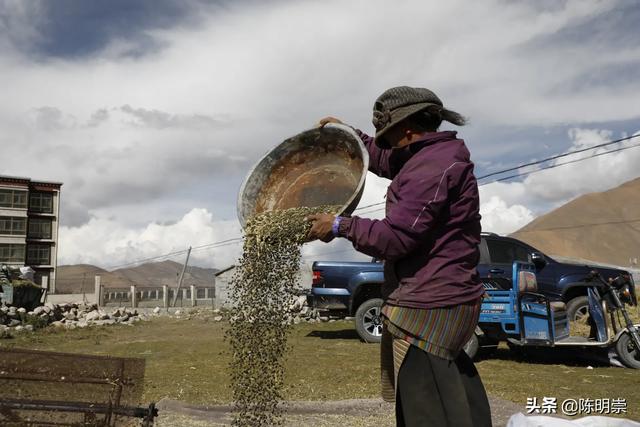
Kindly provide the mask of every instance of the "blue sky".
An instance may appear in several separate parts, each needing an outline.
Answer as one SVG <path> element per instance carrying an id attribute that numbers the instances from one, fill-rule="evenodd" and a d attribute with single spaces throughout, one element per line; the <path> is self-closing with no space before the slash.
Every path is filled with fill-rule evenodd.
<path id="1" fill-rule="evenodd" d="M 0 4 L 0 73 L 7 88 L 0 104 L 0 143 L 7 154 L 24 161 L 4 163 L 0 173 L 63 181 L 61 263 L 89 262 L 107 266 L 237 236 L 240 231 L 235 218 L 235 193 L 248 170 L 263 153 L 283 139 L 309 127 L 326 114 L 336 116 L 369 132 L 372 101 L 387 87 L 404 84 L 429 87 L 450 107 L 471 118 L 468 126 L 457 129 L 470 147 L 478 175 L 638 131 L 640 127 L 639 6 L 633 1 L 522 2 L 497 0 L 482 3 L 469 1 L 326 1 L 220 2 L 190 1 L 6 1 Z M 633 150 L 529 176 L 525 181 L 482 187 L 484 229 L 507 233 L 583 192 L 605 190 L 635 177 L 640 154 Z M 237 247 L 201 252 L 195 259 L 202 265 L 224 266 L 238 256 Z M 387 182 L 371 177 L 362 204 L 379 201 Z M 314 244 L 305 250 L 308 256 L 346 248 L 336 243 L 330 248 Z"/>

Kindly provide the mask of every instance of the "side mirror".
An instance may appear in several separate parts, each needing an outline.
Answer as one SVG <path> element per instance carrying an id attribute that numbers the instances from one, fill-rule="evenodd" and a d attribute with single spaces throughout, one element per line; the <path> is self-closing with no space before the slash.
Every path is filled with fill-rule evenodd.
<path id="1" fill-rule="evenodd" d="M 540 269 L 544 268 L 547 264 L 547 262 L 543 254 L 537 252 L 533 252 L 532 254 L 531 252 L 531 261 L 536 267 L 536 268 Z"/>

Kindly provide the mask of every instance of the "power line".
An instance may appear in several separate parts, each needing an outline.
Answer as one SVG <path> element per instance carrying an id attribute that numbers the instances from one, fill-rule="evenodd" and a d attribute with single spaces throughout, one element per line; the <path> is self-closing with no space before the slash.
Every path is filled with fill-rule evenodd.
<path id="1" fill-rule="evenodd" d="M 171 258 L 180 255 L 184 254 L 189 250 L 181 250 L 153 257 L 141 259 L 116 266 L 108 267 L 111 271 L 117 269 L 124 267 L 154 260 Z M 198 246 L 193 247 L 192 250 L 199 250 L 224 246 L 231 244 L 238 243 L 242 241 L 242 237 L 238 237 L 229 239 Z"/>
<path id="2" fill-rule="evenodd" d="M 579 162 L 601 156 L 634 148 L 640 147 L 640 144 L 618 148 L 599 153 L 596 153 L 585 157 L 543 167 L 532 171 L 524 172 L 500 178 L 486 182 L 480 183 L 477 185 L 480 187 L 494 183 L 505 181 L 520 177 L 526 176 L 546 170 L 553 169 L 562 166 Z M 383 208 L 377 208 L 366 213 L 370 213 L 382 210 Z M 509 170 L 515 170 L 526 166 L 522 166 L 508 169 Z M 380 202 L 375 205 L 381 205 L 386 202 Z M 640 134 L 633 136 L 640 136 Z"/>
<path id="3" fill-rule="evenodd" d="M 113 270 L 117 269 L 131 265 L 138 264 L 142 262 L 152 261 L 155 260 L 163 258 L 167 258 L 173 255 L 175 256 L 186 253 L 187 251 L 188 250 L 184 250 L 180 251 L 172 252 L 166 254 L 148 258 L 141 259 L 123 264 L 118 265 L 110 267 L 107 267 L 112 270 Z"/>
<path id="4" fill-rule="evenodd" d="M 526 167 L 536 165 L 583 152 L 596 149 L 640 137 L 640 133 L 589 147 L 553 156 L 540 160 L 523 164 L 481 176 L 478 180 L 516 170 Z M 478 184 L 479 187 L 490 184 L 529 175 L 546 170 L 586 160 L 607 154 L 622 151 L 640 146 L 640 144 L 631 146 L 623 147 L 595 154 L 582 158 L 540 168 L 533 171 L 520 173 L 486 182 Z M 141 259 L 120 265 L 109 267 L 112 270 L 145 262 L 168 258 L 186 253 L 187 249 L 153 257 Z M 242 237 L 237 237 L 229 239 L 198 246 L 192 248 L 192 250 L 204 250 L 216 248 L 238 243 L 242 242 Z M 372 213 L 385 209 L 383 208 L 373 209 L 366 212 L 361 211 L 385 204 L 384 201 L 359 207 L 354 210 L 363 213 Z M 345 252 L 347 251 L 335 251 L 332 253 Z"/>
<path id="5" fill-rule="evenodd" d="M 547 166 L 542 168 L 509 176 L 497 179 L 487 182 L 478 185 L 480 186 L 487 185 L 493 183 L 504 181 L 528 175 L 557 167 L 575 163 L 593 158 L 612 153 L 617 152 L 623 151 L 628 149 L 640 147 L 640 143 L 632 146 L 623 147 L 599 153 L 594 154 L 589 156 L 565 162 Z"/>
<path id="6" fill-rule="evenodd" d="M 552 156 L 544 159 L 524 164 L 518 166 L 503 170 L 487 174 L 476 179 L 481 180 L 488 177 L 498 175 L 520 169 L 521 168 L 535 165 L 547 162 L 553 160 L 565 157 L 570 155 L 575 154 L 603 147 L 639 137 L 640 137 L 640 134 L 638 134 L 610 141 L 604 143 L 581 149 L 576 150 L 561 154 Z"/>

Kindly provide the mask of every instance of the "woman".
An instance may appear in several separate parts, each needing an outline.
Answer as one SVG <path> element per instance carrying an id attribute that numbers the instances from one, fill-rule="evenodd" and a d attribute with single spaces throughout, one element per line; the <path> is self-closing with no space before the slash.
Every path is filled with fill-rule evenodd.
<path id="1" fill-rule="evenodd" d="M 312 224 L 309 237 L 327 242 L 336 237 L 348 238 L 359 252 L 385 260 L 385 284 L 383 288 L 383 306 L 384 326 L 381 347 L 382 385 L 383 399 L 396 402 L 397 426 L 491 426 L 490 410 L 485 390 L 473 363 L 461 349 L 474 332 L 478 319 L 483 288 L 478 279 L 476 267 L 479 260 L 480 222 L 478 189 L 469 153 L 463 141 L 457 138 L 454 131 L 437 131 L 443 120 L 462 126 L 466 121 L 461 115 L 444 107 L 440 99 L 429 89 L 402 86 L 386 90 L 374 103 L 373 122 L 376 129 L 375 139 L 357 130 L 370 155 L 370 172 L 392 180 L 387 192 L 385 218 L 381 220 L 323 214 L 308 217 Z M 338 119 L 327 117 L 320 124 L 341 123 Z"/>

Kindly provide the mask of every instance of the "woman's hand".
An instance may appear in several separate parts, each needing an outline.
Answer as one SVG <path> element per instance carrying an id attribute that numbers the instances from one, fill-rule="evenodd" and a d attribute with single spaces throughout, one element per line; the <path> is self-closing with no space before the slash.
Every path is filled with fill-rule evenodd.
<path id="1" fill-rule="evenodd" d="M 323 128 L 326 124 L 331 123 L 344 124 L 341 120 L 334 117 L 328 116 L 327 117 L 320 119 L 317 125 L 317 127 Z"/>
<path id="2" fill-rule="evenodd" d="M 311 215 L 306 218 L 307 221 L 312 222 L 311 228 L 308 234 L 309 241 L 318 239 L 326 243 L 332 241 L 335 237 L 332 229 L 335 218 L 335 215 L 329 214 L 314 214 L 316 215 Z"/>

